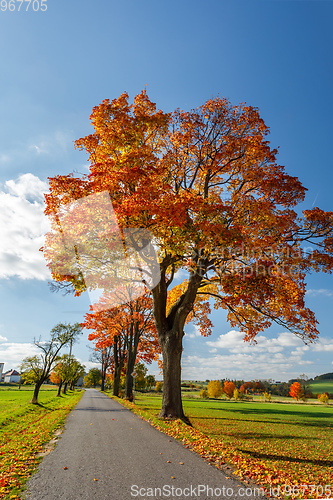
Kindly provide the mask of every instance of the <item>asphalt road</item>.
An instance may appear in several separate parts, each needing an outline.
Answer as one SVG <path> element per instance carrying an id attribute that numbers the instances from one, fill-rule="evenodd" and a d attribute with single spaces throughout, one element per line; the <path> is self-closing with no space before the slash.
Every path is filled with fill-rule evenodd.
<path id="1" fill-rule="evenodd" d="M 228 498 L 233 500 L 237 498 L 253 499 L 264 498 L 258 493 L 250 488 L 204 461 L 196 454 L 187 449 L 175 440 L 153 428 L 149 423 L 142 420 L 116 402 L 94 389 L 87 389 L 76 407 L 67 418 L 65 428 L 55 448 L 43 460 L 38 471 L 27 483 L 28 489 L 22 497 L 31 500 L 92 500 L 169 499 L 207 499 Z"/>

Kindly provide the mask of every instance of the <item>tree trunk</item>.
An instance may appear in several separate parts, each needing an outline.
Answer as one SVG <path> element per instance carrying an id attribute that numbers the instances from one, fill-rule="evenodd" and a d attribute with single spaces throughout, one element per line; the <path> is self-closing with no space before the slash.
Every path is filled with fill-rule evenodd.
<path id="1" fill-rule="evenodd" d="M 168 331 L 160 340 L 163 357 L 163 393 L 162 406 L 160 414 L 160 418 L 179 418 L 187 422 L 189 421 L 185 416 L 183 411 L 181 395 L 181 357 L 183 348 L 182 347 L 182 335 L 179 335 L 173 331 Z"/>
<path id="2" fill-rule="evenodd" d="M 131 400 L 133 397 L 133 378 L 131 374 L 133 373 L 135 362 L 135 358 L 134 358 L 132 353 L 127 353 L 129 354 L 128 359 L 126 375 L 126 377 L 125 398 Z"/>
<path id="3" fill-rule="evenodd" d="M 179 418 L 190 425 L 189 419 L 184 415 L 181 396 L 181 369 L 182 341 L 184 334 L 184 327 L 186 319 L 192 310 L 201 281 L 204 274 L 200 271 L 200 265 L 197 269 L 201 272 L 195 272 L 191 273 L 186 291 L 182 294 L 170 308 L 166 316 L 167 304 L 167 289 L 170 282 L 167 281 L 165 272 L 170 265 L 169 256 L 166 256 L 164 262 L 164 270 L 161 274 L 161 279 L 159 284 L 153 290 L 153 308 L 156 327 L 158 334 L 158 339 L 162 350 L 163 358 L 163 393 L 162 406 L 160 414 L 160 418 Z"/>
<path id="4" fill-rule="evenodd" d="M 134 344 L 133 349 L 129 350 L 128 353 L 127 369 L 126 374 L 126 382 L 125 395 L 126 399 L 133 400 L 133 379 L 132 374 L 134 370 L 137 353 L 137 350 L 139 338 L 135 338 L 134 340 Z"/>
<path id="5" fill-rule="evenodd" d="M 37 382 L 35 385 L 33 397 L 31 401 L 32 404 L 38 404 L 38 396 L 40 388 L 42 384 L 42 382 Z"/>
<path id="6" fill-rule="evenodd" d="M 120 382 L 121 374 L 123 363 L 124 362 L 122 362 L 118 364 L 117 369 L 115 366 L 114 371 L 114 378 L 113 391 L 113 395 L 117 397 L 119 396 Z"/>
<path id="7" fill-rule="evenodd" d="M 68 382 L 65 382 L 63 390 L 63 394 L 66 394 L 67 390 Z"/>
<path id="8" fill-rule="evenodd" d="M 102 393 L 105 389 L 105 379 L 103 374 L 102 373 L 102 378 L 101 389 Z"/>
<path id="9" fill-rule="evenodd" d="M 63 385 L 62 379 L 59 384 L 58 389 L 57 397 L 60 397 L 61 393 L 62 383 Z"/>

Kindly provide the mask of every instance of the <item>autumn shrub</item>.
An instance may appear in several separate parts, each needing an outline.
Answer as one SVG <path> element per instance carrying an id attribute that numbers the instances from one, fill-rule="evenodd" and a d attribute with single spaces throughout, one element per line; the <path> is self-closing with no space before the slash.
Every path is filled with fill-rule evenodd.
<path id="1" fill-rule="evenodd" d="M 159 382 L 156 382 L 155 389 L 156 392 L 162 392 L 163 387 L 163 383 L 161 381 L 157 381 Z"/>
<path id="2" fill-rule="evenodd" d="M 234 394 L 235 386 L 233 382 L 231 381 L 225 381 L 224 383 L 223 390 L 227 397 L 230 399 L 232 398 Z"/>
<path id="3" fill-rule="evenodd" d="M 220 397 L 223 391 L 221 383 L 219 380 L 213 380 L 208 383 L 207 390 L 209 398 L 216 398 Z"/>
<path id="4" fill-rule="evenodd" d="M 200 392 L 199 396 L 204 399 L 208 398 L 208 394 L 207 390 L 203 389 Z"/>
<path id="5" fill-rule="evenodd" d="M 233 392 L 233 396 L 235 400 L 239 400 L 241 398 L 241 394 L 236 387 Z"/>
<path id="6" fill-rule="evenodd" d="M 318 400 L 323 403 L 326 404 L 328 403 L 329 397 L 328 393 L 326 392 L 322 394 L 318 394 Z"/>
<path id="7" fill-rule="evenodd" d="M 271 393 L 268 393 L 266 390 L 264 393 L 264 400 L 267 401 L 271 401 Z"/>

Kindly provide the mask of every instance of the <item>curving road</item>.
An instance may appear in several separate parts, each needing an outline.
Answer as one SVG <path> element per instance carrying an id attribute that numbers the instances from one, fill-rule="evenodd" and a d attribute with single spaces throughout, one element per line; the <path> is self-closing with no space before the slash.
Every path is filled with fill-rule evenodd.
<path id="1" fill-rule="evenodd" d="M 115 401 L 94 389 L 87 389 L 76 407 L 67 418 L 65 428 L 54 450 L 47 455 L 42 462 L 37 473 L 27 483 L 27 490 L 22 497 L 31 500 L 130 500 L 136 498 L 140 500 L 157 499 L 206 499 L 229 498 L 233 500 L 237 498 L 264 498 L 258 491 L 245 490 L 245 485 L 205 462 L 197 455 L 184 447 L 179 442 L 160 432 Z"/>

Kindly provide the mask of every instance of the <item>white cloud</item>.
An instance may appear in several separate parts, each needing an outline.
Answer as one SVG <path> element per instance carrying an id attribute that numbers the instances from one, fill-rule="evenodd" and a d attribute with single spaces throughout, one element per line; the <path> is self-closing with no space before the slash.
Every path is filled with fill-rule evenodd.
<path id="1" fill-rule="evenodd" d="M 10 180 L 5 182 L 5 186 L 10 195 L 16 196 L 22 198 L 28 199 L 31 198 L 35 201 L 43 201 L 43 194 L 48 191 L 48 185 L 44 182 L 34 175 L 30 173 L 22 174 L 17 180 Z"/>
<path id="2" fill-rule="evenodd" d="M 6 342 L 8 339 L 7 338 L 0 335 L 0 342 Z"/>
<path id="3" fill-rule="evenodd" d="M 311 365 L 312 361 L 303 360 L 303 353 L 292 353 L 284 354 L 280 352 L 276 353 L 259 353 L 253 352 L 248 354 L 244 353 L 237 353 L 222 355 L 215 355 L 206 357 L 197 355 L 184 357 L 182 365 L 182 378 L 199 380 L 228 378 L 249 380 L 260 379 L 264 379 L 289 380 L 294 372 L 296 377 L 301 372 L 304 365 Z"/>
<path id="4" fill-rule="evenodd" d="M 185 340 L 194 338 L 199 337 L 201 337 L 201 334 L 198 325 L 193 325 L 194 329 L 194 331 L 190 333 L 186 333 L 184 338 Z"/>
<path id="5" fill-rule="evenodd" d="M 323 338 L 325 337 L 321 338 L 320 338 L 318 342 L 312 347 L 313 350 L 318 352 L 329 351 L 333 351 L 333 339 Z"/>
<path id="6" fill-rule="evenodd" d="M 48 230 L 49 226 L 47 218 L 44 214 L 43 193 L 48 191 L 48 185 L 32 174 L 22 174 L 17 180 L 8 180 L 5 184 L 4 189 L 0 191 L 0 231 L 1 235 L 0 248 L 0 279 L 16 276 L 22 279 L 38 279 L 43 280 L 50 279 L 50 273 L 46 266 L 43 256 L 39 249 L 43 245 L 44 235 Z"/>
<path id="7" fill-rule="evenodd" d="M 244 334 L 235 330 L 231 330 L 225 334 L 221 334 L 216 341 L 207 341 L 207 345 L 208 345 L 214 348 L 227 349 L 231 352 L 238 353 L 260 352 L 275 353 L 283 351 L 284 348 L 294 346 L 299 346 L 303 345 L 303 342 L 290 332 L 282 332 L 275 338 L 268 338 L 263 335 L 257 335 L 256 339 L 257 343 L 254 345 L 244 341 Z"/>
<path id="8" fill-rule="evenodd" d="M 311 289 L 307 290 L 306 294 L 310 296 L 324 296 L 322 295 L 329 297 L 333 296 L 333 291 L 328 289 L 324 289 Z"/>
<path id="9" fill-rule="evenodd" d="M 20 364 L 24 358 L 29 356 L 33 356 L 42 352 L 34 344 L 28 343 L 4 343 L 0 345 L 0 361 L 5 363 L 3 373 L 11 369 L 15 369 L 18 370 Z"/>
<path id="10" fill-rule="evenodd" d="M 215 341 L 205 341 L 210 348 L 208 351 L 210 355 L 195 355 L 183 356 L 182 379 L 209 379 L 232 378 L 249 380 L 256 379 L 265 379 L 288 380 L 304 371 L 302 367 L 315 364 L 313 360 L 305 359 L 306 355 L 315 352 L 333 352 L 333 339 L 323 337 L 315 343 L 306 346 L 302 340 L 290 332 L 282 332 L 272 339 L 262 335 L 256 336 L 257 344 L 252 345 L 243 341 L 244 334 L 235 330 L 231 330 L 225 334 L 221 334 Z"/>
<path id="11" fill-rule="evenodd" d="M 187 279 L 189 275 L 188 271 L 185 269 L 181 268 L 176 272 L 174 276 L 174 280 L 177 281 L 179 280 L 181 282 L 185 279 Z"/>

